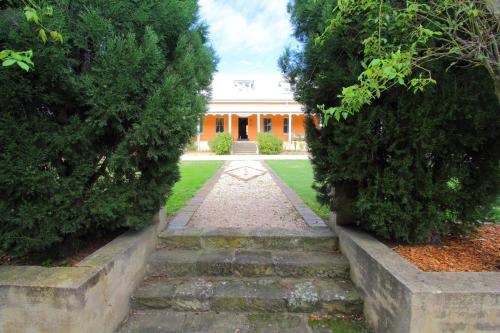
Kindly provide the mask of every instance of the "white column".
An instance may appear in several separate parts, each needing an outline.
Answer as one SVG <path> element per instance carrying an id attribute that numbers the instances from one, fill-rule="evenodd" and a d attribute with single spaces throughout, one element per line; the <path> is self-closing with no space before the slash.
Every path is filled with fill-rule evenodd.
<path id="1" fill-rule="evenodd" d="M 228 118 L 229 130 L 230 135 L 232 132 L 232 114 L 228 114 Z"/>
<path id="2" fill-rule="evenodd" d="M 293 114 L 289 113 L 288 118 L 288 140 L 290 144 L 292 141 L 292 115 Z"/>
<path id="3" fill-rule="evenodd" d="M 261 131 L 261 126 L 260 117 L 260 113 L 257 113 L 257 133 L 260 133 Z"/>
<path id="4" fill-rule="evenodd" d="M 200 138 L 201 140 L 200 133 L 201 126 L 200 122 L 204 120 L 203 119 L 199 121 L 197 127 L 197 134 L 198 132 L 197 139 L 197 149 L 199 153 L 200 150 Z"/>

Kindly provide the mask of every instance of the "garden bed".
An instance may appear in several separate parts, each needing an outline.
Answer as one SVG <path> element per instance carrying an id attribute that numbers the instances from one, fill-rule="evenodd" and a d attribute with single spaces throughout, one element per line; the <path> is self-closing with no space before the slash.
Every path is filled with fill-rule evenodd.
<path id="1" fill-rule="evenodd" d="M 423 271 L 430 272 L 500 272 L 500 225 L 489 224 L 479 228 L 477 234 L 467 237 L 450 237 L 444 240 L 442 245 L 420 245 L 412 246 L 404 245 L 390 246 L 394 251 Z"/>
<path id="2" fill-rule="evenodd" d="M 62 250 L 54 251 L 42 251 L 33 253 L 20 257 L 14 257 L 7 255 L 0 251 L 0 266 L 14 266 L 12 265 L 20 266 L 29 265 L 33 266 L 54 267 L 71 267 L 76 265 L 90 255 L 106 245 L 125 232 L 128 229 L 123 228 L 98 235 L 89 235 L 82 239 L 78 240 L 78 245 L 70 244 L 75 242 L 68 242 L 68 244 L 62 246 Z"/>
<path id="3" fill-rule="evenodd" d="M 166 211 L 162 209 L 154 216 L 152 225 L 140 231 L 127 231 L 71 267 L 53 267 L 0 265 L 0 299 L 2 299 L 0 310 L 0 332 L 4 327 L 10 332 L 95 333 L 113 333 L 129 312 L 129 299 L 133 291 L 143 278 L 147 259 L 152 251 L 156 248 L 157 236 L 166 226 Z"/>
<path id="4" fill-rule="evenodd" d="M 500 272 L 427 272 L 419 269 L 383 243 L 373 237 L 358 229 L 339 226 L 335 225 L 335 215 L 327 222 L 338 233 L 341 251 L 350 262 L 352 280 L 364 295 L 364 311 L 365 317 L 375 333 L 437 333 L 458 331 L 463 332 L 491 332 L 500 330 L 500 320 L 498 316 L 500 300 Z"/>

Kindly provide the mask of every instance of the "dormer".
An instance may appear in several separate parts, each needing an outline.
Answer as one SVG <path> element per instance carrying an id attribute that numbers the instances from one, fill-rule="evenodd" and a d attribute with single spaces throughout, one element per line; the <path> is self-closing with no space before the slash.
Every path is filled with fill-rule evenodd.
<path id="1" fill-rule="evenodd" d="M 255 87 L 254 80 L 234 80 L 233 83 L 234 87 L 240 92 L 246 92 L 253 91 Z"/>

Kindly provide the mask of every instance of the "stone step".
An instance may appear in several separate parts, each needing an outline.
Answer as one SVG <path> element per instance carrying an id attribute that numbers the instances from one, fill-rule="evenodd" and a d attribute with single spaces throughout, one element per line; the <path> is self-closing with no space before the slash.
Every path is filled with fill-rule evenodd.
<path id="1" fill-rule="evenodd" d="M 353 315 L 362 313 L 362 301 L 354 286 L 350 282 L 328 279 L 290 279 L 265 277 L 267 278 L 199 277 L 197 278 L 158 278 L 146 280 L 136 291 L 131 300 L 134 309 L 166 309 L 174 311 L 197 312 L 256 312 L 271 313 L 288 312 L 303 313 L 342 314 Z"/>
<path id="2" fill-rule="evenodd" d="M 257 144 L 254 142 L 234 142 L 232 148 L 232 153 L 235 154 L 256 154 L 257 152 Z"/>
<path id="3" fill-rule="evenodd" d="M 215 248 L 277 250 L 282 250 L 332 252 L 338 250 L 338 237 L 327 227 L 316 227 L 312 228 L 294 230 L 277 228 L 273 229 L 264 229 L 260 228 L 250 229 L 224 228 L 168 228 L 159 235 L 159 246 L 171 249 L 206 249 Z"/>
<path id="4" fill-rule="evenodd" d="M 263 276 L 298 277 L 320 277 L 349 279 L 349 264 L 345 257 L 338 253 L 282 251 L 277 250 L 271 251 L 241 249 L 237 250 L 233 249 L 180 250 L 176 249 L 161 249 L 152 254 L 148 263 L 147 275 L 154 277 L 214 276 L 258 277 Z"/>
<path id="5" fill-rule="evenodd" d="M 162 310 L 147 310 L 134 312 L 116 333 L 191 333 L 195 332 L 212 333 L 326 333 L 330 333 L 332 329 L 314 325 L 309 325 L 309 315 L 298 313 L 236 313 L 202 312 L 198 313 L 186 312 L 177 312 Z"/>

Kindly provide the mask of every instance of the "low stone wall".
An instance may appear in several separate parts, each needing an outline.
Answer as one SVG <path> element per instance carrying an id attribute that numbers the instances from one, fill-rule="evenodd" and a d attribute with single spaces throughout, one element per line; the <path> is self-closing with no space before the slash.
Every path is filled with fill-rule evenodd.
<path id="1" fill-rule="evenodd" d="M 155 215 L 153 224 L 141 232 L 128 232 L 120 236 L 82 261 L 76 267 L 57 267 L 49 268 L 34 266 L 8 266 L 0 267 L 0 333 L 112 333 L 129 313 L 129 297 L 143 278 L 147 259 L 156 246 L 158 233 L 166 227 L 165 209 L 161 209 L 159 213 Z"/>
<path id="2" fill-rule="evenodd" d="M 344 227 L 336 226 L 330 221 L 338 235 L 341 250 L 350 262 L 352 280 L 364 294 L 364 312 L 367 320 L 376 333 L 445 333 L 500 332 L 500 273 L 492 272 L 477 273 L 423 272 L 376 239 L 362 232 Z"/>

